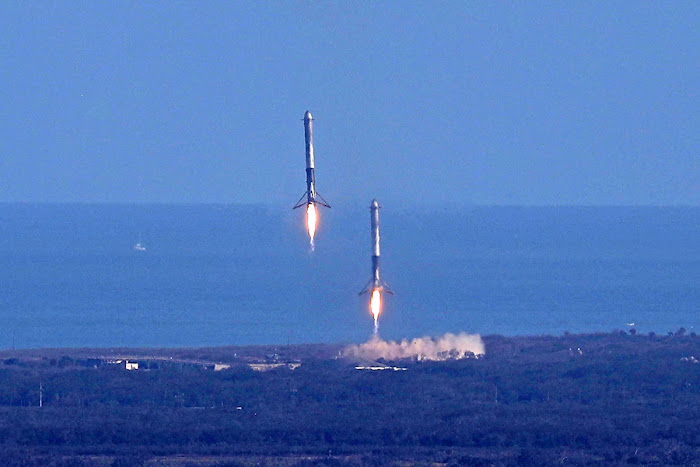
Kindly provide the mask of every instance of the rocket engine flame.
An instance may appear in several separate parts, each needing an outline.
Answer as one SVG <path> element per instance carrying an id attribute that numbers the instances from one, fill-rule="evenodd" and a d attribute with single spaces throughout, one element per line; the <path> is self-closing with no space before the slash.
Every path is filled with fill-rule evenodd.
<path id="1" fill-rule="evenodd" d="M 309 203 L 307 206 L 307 227 L 310 239 L 311 247 L 313 251 L 314 245 L 314 241 L 315 233 L 317 225 L 317 216 L 316 209 L 314 203 Z"/>
<path id="2" fill-rule="evenodd" d="M 376 334 L 378 331 L 378 318 L 381 311 L 381 295 L 380 290 L 374 289 L 370 301 L 370 310 L 373 316 L 374 320 L 374 333 Z"/>

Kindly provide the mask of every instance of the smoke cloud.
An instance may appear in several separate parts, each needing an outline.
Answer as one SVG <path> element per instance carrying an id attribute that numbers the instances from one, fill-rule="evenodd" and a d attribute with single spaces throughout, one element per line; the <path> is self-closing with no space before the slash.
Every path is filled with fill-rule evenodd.
<path id="1" fill-rule="evenodd" d="M 485 351 L 484 345 L 480 336 L 463 333 L 455 334 L 448 333 L 437 338 L 429 337 L 416 338 L 411 340 L 405 339 L 399 342 L 391 341 L 384 341 L 375 334 L 367 343 L 351 346 L 345 349 L 344 356 L 375 360 L 382 358 L 386 360 L 414 359 L 421 360 L 433 360 L 438 361 L 454 359 L 460 359 L 483 355 Z"/>

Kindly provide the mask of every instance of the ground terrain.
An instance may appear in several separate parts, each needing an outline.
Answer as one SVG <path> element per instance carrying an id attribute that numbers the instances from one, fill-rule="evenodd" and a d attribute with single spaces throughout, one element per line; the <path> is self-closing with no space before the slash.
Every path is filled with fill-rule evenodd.
<path id="1" fill-rule="evenodd" d="M 671 466 L 700 463 L 700 338 L 681 330 L 663 335 L 634 335 L 624 331 L 584 335 L 520 337 L 485 336 L 486 353 L 483 357 L 439 362 L 412 361 L 377 362 L 407 369 L 367 371 L 355 369 L 361 363 L 338 357 L 344 346 L 324 344 L 174 349 L 44 349 L 0 351 L 0 454 L 5 465 L 409 465 L 535 465 L 559 463 L 567 465 L 657 463 Z M 118 360 L 140 363 L 138 370 L 127 371 Z"/>

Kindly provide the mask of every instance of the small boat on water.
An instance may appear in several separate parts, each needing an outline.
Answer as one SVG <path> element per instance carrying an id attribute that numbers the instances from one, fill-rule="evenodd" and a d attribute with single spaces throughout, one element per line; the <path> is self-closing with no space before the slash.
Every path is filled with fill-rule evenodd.
<path id="1" fill-rule="evenodd" d="M 133 246 L 133 250 L 136 251 L 146 251 L 146 248 L 142 243 L 138 242 Z"/>

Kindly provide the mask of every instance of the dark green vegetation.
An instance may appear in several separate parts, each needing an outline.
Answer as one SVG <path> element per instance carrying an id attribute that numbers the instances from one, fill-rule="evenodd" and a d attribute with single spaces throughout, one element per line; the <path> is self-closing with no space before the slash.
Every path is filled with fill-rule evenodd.
<path id="1" fill-rule="evenodd" d="M 143 359 L 139 371 L 127 371 L 112 365 L 86 368 L 88 356 L 106 356 L 109 351 L 69 350 L 3 351 L 0 369 L 0 457 L 6 465 L 52 464 L 57 465 L 245 465 L 382 465 L 400 461 L 462 465 L 620 464 L 633 463 L 691 464 L 700 460 L 700 338 L 680 332 L 665 337 L 619 333 L 554 337 L 485 337 L 486 357 L 446 362 L 402 362 L 408 371 L 357 371 L 353 363 L 333 358 L 341 347 L 320 345 L 270 348 L 235 348 L 111 352 L 115 354 L 173 356 L 185 363 Z M 253 372 L 245 362 L 264 360 L 301 360 L 300 368 Z M 231 368 L 216 372 L 191 362 L 215 361 L 232 363 Z"/>

